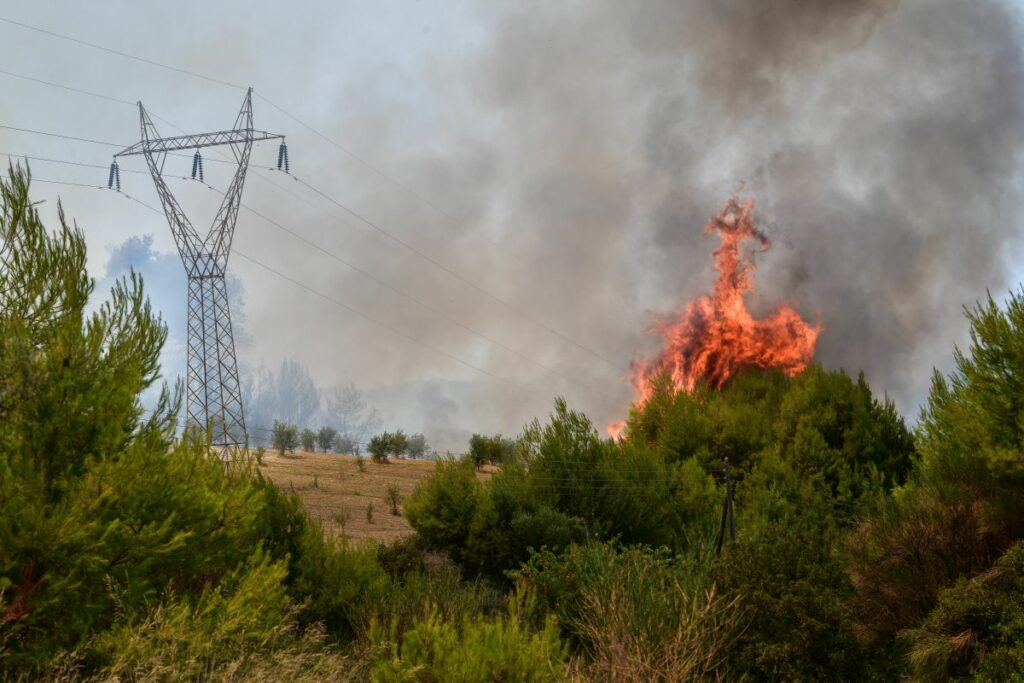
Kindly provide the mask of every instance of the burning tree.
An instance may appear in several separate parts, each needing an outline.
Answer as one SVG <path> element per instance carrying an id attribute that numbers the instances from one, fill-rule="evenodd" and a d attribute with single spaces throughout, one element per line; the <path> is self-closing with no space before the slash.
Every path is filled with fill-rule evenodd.
<path id="1" fill-rule="evenodd" d="M 691 392 L 701 382 L 717 388 L 744 367 L 778 367 L 791 376 L 803 371 L 812 359 L 821 326 L 808 324 L 792 307 L 781 305 L 767 318 L 755 320 L 747 308 L 743 296 L 752 286 L 753 263 L 740 252 L 744 240 L 753 239 L 766 251 L 771 242 L 757 227 L 754 217 L 754 201 L 730 198 L 719 212 L 711 218 L 705 229 L 706 234 L 718 233 L 722 244 L 713 254 L 717 278 L 713 291 L 690 302 L 682 310 L 659 318 L 651 327 L 664 339 L 663 349 L 653 359 L 638 359 L 631 364 L 631 377 L 635 392 L 635 404 L 642 407 L 650 397 L 654 380 L 663 375 L 669 376 L 677 390 Z M 621 420 L 608 426 L 608 433 L 616 438 L 626 426 Z"/>

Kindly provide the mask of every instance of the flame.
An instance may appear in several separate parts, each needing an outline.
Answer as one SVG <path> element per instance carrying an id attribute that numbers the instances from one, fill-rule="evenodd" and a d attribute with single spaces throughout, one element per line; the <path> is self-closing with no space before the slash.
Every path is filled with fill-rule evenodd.
<path id="1" fill-rule="evenodd" d="M 753 200 L 740 201 L 731 197 L 719 212 L 711 218 L 705 229 L 706 234 L 718 233 L 722 244 L 713 254 L 717 279 L 712 293 L 689 302 L 682 311 L 663 316 L 654 322 L 651 329 L 663 337 L 664 347 L 654 359 L 639 359 L 631 363 L 631 377 L 635 392 L 634 406 L 642 407 L 651 396 L 654 380 L 663 375 L 670 377 L 677 391 L 692 392 L 701 381 L 717 389 L 744 367 L 779 368 L 791 376 L 803 371 L 812 359 L 821 325 L 809 325 L 788 305 L 780 305 L 767 319 L 755 320 L 747 309 L 743 296 L 751 288 L 754 265 L 740 251 L 741 244 L 748 239 L 754 239 L 764 251 L 770 248 L 771 242 L 755 225 Z M 625 427 L 624 420 L 607 425 L 607 433 L 618 439 Z"/>

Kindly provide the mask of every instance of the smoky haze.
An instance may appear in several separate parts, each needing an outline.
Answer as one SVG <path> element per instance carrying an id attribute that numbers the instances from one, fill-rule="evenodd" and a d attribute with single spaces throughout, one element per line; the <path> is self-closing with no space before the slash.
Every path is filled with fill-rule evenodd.
<path id="1" fill-rule="evenodd" d="M 710 254 L 717 244 L 702 232 L 707 220 L 732 194 L 753 197 L 772 249 L 759 255 L 750 308 L 759 316 L 786 302 L 823 328 L 816 357 L 825 367 L 863 371 L 877 393 L 887 392 L 911 419 L 927 391 L 932 368 L 949 369 L 953 344 L 966 341 L 962 308 L 991 290 L 996 297 L 1017 284 L 1021 202 L 1020 155 L 1024 129 L 1020 10 L 998 0 L 707 0 L 703 1 L 381 5 L 373 11 L 340 4 L 253 22 L 229 35 L 234 53 L 209 61 L 214 32 L 194 36 L 173 59 L 186 68 L 293 96 L 276 98 L 405 189 L 255 99 L 257 127 L 288 134 L 293 170 L 420 252 L 420 256 L 293 182 L 285 187 L 305 199 L 298 203 L 266 185 L 257 169 L 246 187 L 246 201 L 434 308 L 432 312 L 243 214 L 235 244 L 240 250 L 478 369 L 373 325 L 236 257 L 231 264 L 245 292 L 245 364 L 274 367 L 290 357 L 306 365 L 320 388 L 356 383 L 378 409 L 385 427 L 422 431 L 439 450 L 461 448 L 471 432 L 515 433 L 530 418 L 547 415 L 557 394 L 602 423 L 625 416 L 632 393 L 627 374 L 630 359 L 652 353 L 659 340 L 646 330 L 655 315 L 678 309 L 713 285 Z M 242 93 L 204 84 L 204 107 L 177 119 L 206 131 L 232 121 Z M 378 50 L 355 71 L 333 52 L 376 31 Z M 558 372 L 553 373 L 474 334 L 465 325 Z M 265 46 L 283 38 L 294 48 L 267 58 Z M 159 91 L 139 94 L 161 114 Z M 141 214 L 155 234 L 167 225 Z M 134 131 L 130 109 L 121 130 Z"/>
<path id="2" fill-rule="evenodd" d="M 1016 285 L 1007 254 L 1020 235 L 1019 159 L 1024 122 L 1019 26 L 1009 7 L 997 2 L 710 0 L 704 2 L 535 4 L 489 18 L 493 32 L 481 49 L 431 83 L 444 92 L 443 134 L 458 154 L 407 159 L 396 154 L 390 166 L 423 169 L 415 184 L 460 215 L 462 225 L 477 229 L 484 224 L 499 244 L 490 246 L 468 241 L 454 261 L 479 263 L 478 273 L 513 302 L 622 366 L 656 340 L 643 332 L 653 313 L 674 309 L 712 284 L 709 254 L 715 245 L 700 229 L 732 192 L 754 197 L 774 248 L 761 256 L 751 305 L 764 313 L 784 299 L 824 326 L 816 358 L 828 368 L 863 369 L 875 390 L 888 393 L 913 418 L 935 366 L 948 369 L 953 343 L 965 341 L 962 305 Z M 520 338 L 531 351 L 613 396 L 580 395 L 577 401 L 599 419 L 625 414 L 629 393 L 614 370 L 600 360 L 535 329 L 536 339 Z M 487 304 L 459 310 L 489 330 L 508 324 L 508 312 Z M 500 415 L 521 415 L 522 396 L 510 405 L 494 390 L 488 402 Z M 382 136 L 401 126 L 406 114 L 381 109 Z M 475 410 L 463 408 L 462 420 L 472 425 Z"/>
<path id="3" fill-rule="evenodd" d="M 339 130 L 399 174 L 438 211 L 386 184 L 347 185 L 379 225 L 422 229 L 415 242 L 434 258 L 528 314 L 531 321 L 406 251 L 393 262 L 393 251 L 370 264 L 405 292 L 426 291 L 448 314 L 577 380 L 571 384 L 455 328 L 427 311 L 410 308 L 399 323 L 518 386 L 476 375 L 441 358 L 389 353 L 359 340 L 346 344 L 338 362 L 377 369 L 361 381 L 383 413 L 396 423 L 414 422 L 444 447 L 458 447 L 458 431 L 514 431 L 532 416 L 548 412 L 552 395 L 562 392 L 600 421 L 625 414 L 631 393 L 624 373 L 630 359 L 658 341 L 644 332 L 654 313 L 676 308 L 712 284 L 709 253 L 716 245 L 701 232 L 708 218 L 733 191 L 754 197 L 775 248 L 760 256 L 752 307 L 765 313 L 783 299 L 823 325 L 817 357 L 826 367 L 865 371 L 875 390 L 888 392 L 911 415 L 925 392 L 932 365 L 947 366 L 952 343 L 964 339 L 961 307 L 986 292 L 1006 289 L 1004 246 L 1018 235 L 1019 192 L 1010 181 L 1015 174 L 1024 118 L 1018 35 L 1008 10 L 997 3 L 712 0 L 686 3 L 539 3 L 484 17 L 488 37 L 471 53 L 404 73 L 437 95 L 428 116 L 396 104 L 390 85 L 366 84 L 382 100 L 353 107 L 338 99 Z M 361 289 L 360 307 L 382 311 L 381 291 Z M 435 140 L 429 147 L 410 141 L 423 133 Z"/>

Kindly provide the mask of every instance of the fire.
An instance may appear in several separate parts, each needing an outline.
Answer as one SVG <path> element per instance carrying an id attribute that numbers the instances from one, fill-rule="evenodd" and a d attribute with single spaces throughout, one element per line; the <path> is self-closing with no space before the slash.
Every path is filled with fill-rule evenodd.
<path id="1" fill-rule="evenodd" d="M 658 318 L 650 328 L 663 337 L 664 347 L 654 359 L 638 359 L 631 364 L 631 377 L 635 392 L 634 404 L 641 408 L 650 397 L 654 380 L 663 375 L 669 376 L 677 390 L 692 392 L 702 381 L 717 389 L 744 367 L 778 367 L 791 376 L 803 371 L 812 359 L 821 324 L 809 325 L 794 309 L 782 304 L 767 318 L 756 321 L 747 309 L 743 296 L 751 288 L 754 266 L 741 252 L 741 244 L 748 239 L 754 239 L 764 251 L 770 248 L 771 242 L 755 225 L 753 200 L 740 201 L 731 197 L 719 212 L 711 218 L 705 229 L 706 234 L 718 233 L 722 244 L 713 254 L 717 278 L 713 291 L 688 303 L 683 310 Z M 608 435 L 617 438 L 626 426 L 623 420 L 607 426 Z"/>

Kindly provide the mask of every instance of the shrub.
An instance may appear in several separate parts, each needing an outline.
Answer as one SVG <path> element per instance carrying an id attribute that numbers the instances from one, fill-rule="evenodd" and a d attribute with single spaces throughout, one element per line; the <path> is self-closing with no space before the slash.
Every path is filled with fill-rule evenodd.
<path id="1" fill-rule="evenodd" d="M 349 436 L 344 434 L 339 434 L 334 441 L 334 448 L 337 453 L 354 455 L 359 456 L 360 454 L 359 445 L 356 440 Z"/>
<path id="2" fill-rule="evenodd" d="M 372 501 L 368 503 L 366 510 L 366 520 L 368 524 L 373 524 L 374 516 L 374 506 Z"/>
<path id="3" fill-rule="evenodd" d="M 392 635 L 388 644 L 380 627 L 372 630 L 371 639 L 378 644 L 371 679 L 382 683 L 414 679 L 466 683 L 505 680 L 542 682 L 566 680 L 566 649 L 559 639 L 556 622 L 549 618 L 541 630 L 531 631 L 518 616 L 518 610 L 513 608 L 509 617 L 464 619 L 460 627 L 439 618 L 435 612 L 417 623 L 400 637 Z"/>
<path id="4" fill-rule="evenodd" d="M 858 593 L 858 619 L 866 631 L 885 641 L 920 622 L 936 606 L 940 590 L 988 569 L 1017 540 L 1024 537 L 1024 469 L 1021 465 L 1019 416 L 1024 413 L 1024 293 L 1014 293 L 1002 311 L 990 297 L 968 312 L 971 341 L 969 353 L 955 351 L 956 370 L 947 379 L 936 373 L 920 422 L 918 439 L 921 455 L 918 469 L 909 483 L 892 498 L 881 500 L 848 544 L 848 566 Z"/>
<path id="5" fill-rule="evenodd" d="M 429 448 L 425 437 L 421 432 L 408 436 L 408 454 L 411 459 L 419 459 L 425 456 Z"/>
<path id="6" fill-rule="evenodd" d="M 732 646 L 731 664 L 736 675 L 744 674 L 758 680 L 869 680 L 869 656 L 856 639 L 849 608 L 854 591 L 836 550 L 843 532 L 833 513 L 834 498 L 824 476 L 806 478 L 794 463 L 776 455 L 764 455 L 737 490 L 738 537 L 734 543 L 727 545 L 713 566 L 712 577 L 727 600 L 738 597 L 749 614 L 745 629 Z"/>
<path id="7" fill-rule="evenodd" d="M 330 648 L 316 629 L 302 631 L 298 628 L 295 608 L 291 606 L 283 588 L 284 562 L 270 563 L 256 555 L 250 564 L 241 567 L 216 588 L 207 588 L 195 603 L 172 595 L 145 614 L 126 618 L 96 639 L 89 656 L 101 663 L 97 677 L 106 680 L 269 680 L 271 673 L 293 680 L 313 681 L 346 674 L 350 668 L 346 660 Z"/>
<path id="8" fill-rule="evenodd" d="M 299 538 L 299 548 L 289 567 L 289 593 L 296 601 L 306 605 L 299 617 L 303 623 L 322 623 L 329 634 L 339 638 L 352 639 L 365 632 L 371 617 L 390 590 L 390 579 L 377 562 L 373 548 L 352 547 L 345 540 L 326 537 L 320 525 L 310 521 Z"/>
<path id="9" fill-rule="evenodd" d="M 424 556 L 424 551 L 420 546 L 420 541 L 415 535 L 396 540 L 389 544 L 383 544 L 378 547 L 377 556 L 379 564 L 393 577 L 403 577 L 414 572 L 421 572 L 425 569 Z"/>
<path id="10" fill-rule="evenodd" d="M 406 518 L 428 546 L 449 553 L 462 566 L 473 573 L 482 572 L 500 579 L 506 570 L 514 568 L 529 557 L 530 548 L 552 547 L 559 548 L 582 539 L 583 531 L 579 521 L 538 502 L 527 486 L 522 471 L 515 468 L 503 469 L 488 483 L 477 481 L 472 461 L 441 461 L 435 475 L 419 485 L 405 505 Z"/>
<path id="11" fill-rule="evenodd" d="M 0 657 L 30 668 L 51 656 L 56 648 L 72 650 L 93 630 L 109 622 L 116 609 L 134 609 L 160 596 L 173 585 L 188 590 L 218 581 L 235 567 L 249 552 L 259 497 L 248 476 L 227 476 L 221 463 L 209 457 L 206 447 L 177 447 L 165 452 L 155 451 L 142 443 L 124 450 L 117 459 L 97 460 L 80 481 L 65 481 L 62 503 L 52 508 L 44 506 L 23 481 L 4 479 L 5 496 L 0 504 L 0 576 L 8 578 L 15 601 L 23 606 L 15 620 L 8 620 L 1 637 L 9 652 L 0 651 Z"/>
<path id="12" fill-rule="evenodd" d="M 987 571 L 971 579 L 960 579 L 954 586 L 940 590 L 936 606 L 919 626 L 901 632 L 900 637 L 907 647 L 907 659 L 909 671 L 914 680 L 948 680 L 965 679 L 973 675 L 974 680 L 1018 680 L 1024 667 L 1024 542 L 1018 542 Z"/>
<path id="13" fill-rule="evenodd" d="M 374 462 L 383 464 L 388 462 L 388 456 L 392 451 L 392 433 L 385 432 L 372 437 L 366 449 L 369 451 Z"/>
<path id="14" fill-rule="evenodd" d="M 555 614 L 570 638 L 589 656 L 584 671 L 595 680 L 620 680 L 624 681 L 729 679 L 728 659 L 731 647 L 742 630 L 745 616 L 736 599 L 723 599 L 712 585 L 705 585 L 695 567 L 663 550 L 624 547 L 600 543 L 569 548 L 565 553 L 539 552 L 514 576 L 521 589 L 536 594 L 538 612 Z"/>
<path id="15" fill-rule="evenodd" d="M 158 672 L 173 670 L 187 678 L 199 678 L 203 673 L 246 654 L 251 655 L 273 644 L 272 640 L 294 617 L 289 611 L 283 580 L 286 572 L 283 562 L 272 564 L 257 556 L 228 575 L 218 586 L 205 589 L 194 604 L 171 597 L 142 618 L 131 617 L 98 638 L 94 646 L 95 656 L 103 661 L 106 671 L 114 675 L 135 678 L 151 677 Z"/>
<path id="16" fill-rule="evenodd" d="M 271 444 L 278 452 L 282 456 L 287 452 L 293 452 L 300 445 L 298 428 L 294 425 L 275 420 L 273 425 L 271 439 Z"/>
<path id="17" fill-rule="evenodd" d="M 339 530 L 341 536 L 345 537 L 345 530 L 348 523 L 351 519 L 351 511 L 344 507 L 341 507 L 332 514 L 332 519 Z"/>
<path id="18" fill-rule="evenodd" d="M 392 515 L 400 515 L 399 507 L 402 498 L 398 486 L 395 484 L 391 484 L 387 487 L 384 499 L 385 501 L 390 507 Z"/>
<path id="19" fill-rule="evenodd" d="M 365 458 L 358 454 L 355 457 L 355 463 L 359 472 L 365 472 L 366 468 Z"/>
<path id="20" fill-rule="evenodd" d="M 317 433 L 308 428 L 302 428 L 299 438 L 303 451 L 310 452 L 314 452 L 316 449 L 316 445 Z"/>
<path id="21" fill-rule="evenodd" d="M 409 441 L 407 435 L 401 430 L 399 430 L 390 435 L 390 453 L 396 457 L 402 457 L 407 453 L 409 446 Z"/>
<path id="22" fill-rule="evenodd" d="M 485 464 L 499 465 L 510 459 L 515 445 L 513 441 L 500 435 L 488 436 L 473 433 L 469 443 L 469 457 L 478 469 Z"/>
<path id="23" fill-rule="evenodd" d="M 480 496 L 480 486 L 471 465 L 450 461 L 440 461 L 436 473 L 429 479 L 419 484 L 405 505 L 405 517 L 429 546 L 439 549 L 450 549 L 456 560 L 465 547 L 474 513 Z"/>
<path id="24" fill-rule="evenodd" d="M 560 513 L 583 520 L 589 532 L 597 538 L 620 538 L 623 542 L 682 548 L 713 526 L 719 498 L 713 481 L 695 457 L 676 463 L 668 461 L 659 449 L 633 443 L 617 444 L 600 437 L 590 420 L 583 414 L 571 410 L 560 398 L 547 425 L 535 422 L 526 429 L 521 441 L 529 467 L 525 479 L 529 495 Z"/>
<path id="25" fill-rule="evenodd" d="M 335 445 L 336 440 L 338 436 L 337 430 L 328 426 L 323 426 L 316 432 L 316 441 L 322 451 L 326 453 L 332 449 Z"/>

